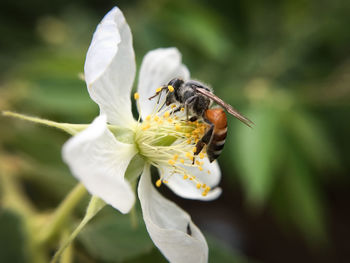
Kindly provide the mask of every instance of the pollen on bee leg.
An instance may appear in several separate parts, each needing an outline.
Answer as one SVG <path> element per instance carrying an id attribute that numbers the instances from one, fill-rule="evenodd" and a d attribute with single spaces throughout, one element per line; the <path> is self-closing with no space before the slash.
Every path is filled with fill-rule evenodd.
<path id="1" fill-rule="evenodd" d="M 169 92 L 173 92 L 174 91 L 174 87 L 170 85 L 168 87 Z"/>
<path id="2" fill-rule="evenodd" d="M 156 182 L 156 186 L 159 187 L 160 187 L 162 183 L 161 179 L 158 179 Z"/>

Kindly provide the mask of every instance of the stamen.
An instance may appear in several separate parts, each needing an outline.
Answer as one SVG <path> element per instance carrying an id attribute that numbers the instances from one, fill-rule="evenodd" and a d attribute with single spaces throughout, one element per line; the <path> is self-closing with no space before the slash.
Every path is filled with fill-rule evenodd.
<path id="1" fill-rule="evenodd" d="M 139 94 L 140 93 L 136 92 L 134 94 L 134 99 L 137 100 L 139 99 Z"/>

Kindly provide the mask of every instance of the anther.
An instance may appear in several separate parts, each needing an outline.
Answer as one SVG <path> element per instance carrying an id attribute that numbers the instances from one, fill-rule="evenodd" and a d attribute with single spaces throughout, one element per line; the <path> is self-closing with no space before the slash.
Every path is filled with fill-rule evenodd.
<path id="1" fill-rule="evenodd" d="M 137 100 L 139 99 L 139 93 L 135 92 L 137 93 L 134 93 L 134 99 Z"/>
<path id="2" fill-rule="evenodd" d="M 199 158 L 202 159 L 206 156 L 201 152 L 199 155 Z"/>
<path id="3" fill-rule="evenodd" d="M 185 109 L 183 107 L 179 110 L 181 110 L 182 113 Z"/>
<path id="4" fill-rule="evenodd" d="M 167 161 L 169 162 L 168 163 L 171 165 L 175 165 L 175 161 L 171 159 Z"/>
<path id="5" fill-rule="evenodd" d="M 150 121 L 151 120 L 151 116 L 149 114 L 146 118 L 147 121 Z"/>
<path id="6" fill-rule="evenodd" d="M 156 89 L 156 93 L 159 93 L 162 89 L 162 87 L 160 87 Z"/>
<path id="7" fill-rule="evenodd" d="M 163 116 L 164 118 L 168 118 L 170 115 L 171 114 L 167 111 L 166 111 Z"/>
<path id="8" fill-rule="evenodd" d="M 188 179 L 188 175 L 185 174 L 183 177 L 184 180 Z"/>
<path id="9" fill-rule="evenodd" d="M 191 150 L 195 153 L 197 151 L 197 147 L 195 147 Z"/>
<path id="10" fill-rule="evenodd" d="M 178 159 L 179 155 L 177 154 L 176 153 L 173 157 L 174 160 L 176 161 Z"/>
<path id="11" fill-rule="evenodd" d="M 180 163 L 184 164 L 184 159 L 180 159 Z"/>

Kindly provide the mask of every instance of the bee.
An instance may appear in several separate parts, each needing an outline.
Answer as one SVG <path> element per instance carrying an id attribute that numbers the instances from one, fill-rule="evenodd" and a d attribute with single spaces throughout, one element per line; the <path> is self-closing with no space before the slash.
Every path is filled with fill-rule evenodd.
<path id="1" fill-rule="evenodd" d="M 174 78 L 167 84 L 156 90 L 156 94 L 149 98 L 150 100 L 159 95 L 158 104 L 163 90 L 167 92 L 165 103 L 168 106 L 173 103 L 177 103 L 180 105 L 172 112 L 174 113 L 183 108 L 185 109 L 187 121 L 195 121 L 200 118 L 207 123 L 209 127 L 201 139 L 197 142 L 194 154 L 196 156 L 201 152 L 205 145 L 207 145 L 207 154 L 210 162 L 212 162 L 219 157 L 224 146 L 227 133 L 227 118 L 224 110 L 219 107 L 215 108 L 211 108 L 212 103 L 214 102 L 221 106 L 229 113 L 248 126 L 251 127 L 254 123 L 242 115 L 230 105 L 225 102 L 214 94 L 212 90 L 201 82 L 192 80 L 186 81 L 179 78 Z"/>

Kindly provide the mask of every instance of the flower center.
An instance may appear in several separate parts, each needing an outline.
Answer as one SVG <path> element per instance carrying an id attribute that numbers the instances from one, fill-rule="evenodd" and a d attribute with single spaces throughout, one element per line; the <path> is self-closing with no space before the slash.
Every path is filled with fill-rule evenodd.
<path id="1" fill-rule="evenodd" d="M 146 158 L 148 162 L 159 169 L 160 173 L 160 177 L 155 186 L 160 187 L 162 183 L 167 183 L 171 176 L 181 176 L 183 180 L 187 180 L 194 184 L 197 189 L 201 189 L 204 197 L 210 191 L 210 187 L 200 182 L 196 176 L 192 175 L 189 168 L 195 168 L 202 172 L 211 173 L 203 168 L 204 161 L 202 160 L 206 157 L 206 146 L 197 156 L 193 156 L 196 149 L 195 145 L 204 135 L 208 127 L 202 120 L 192 122 L 186 119 L 184 112 L 184 108 L 178 108 L 178 105 L 173 104 L 162 109 L 162 104 L 156 104 L 152 114 L 148 115 L 143 122 L 139 120 L 135 130 L 135 141 L 141 155 Z M 138 101 L 138 94 L 135 93 L 134 98 Z M 169 171 L 164 171 L 165 168 Z"/>

